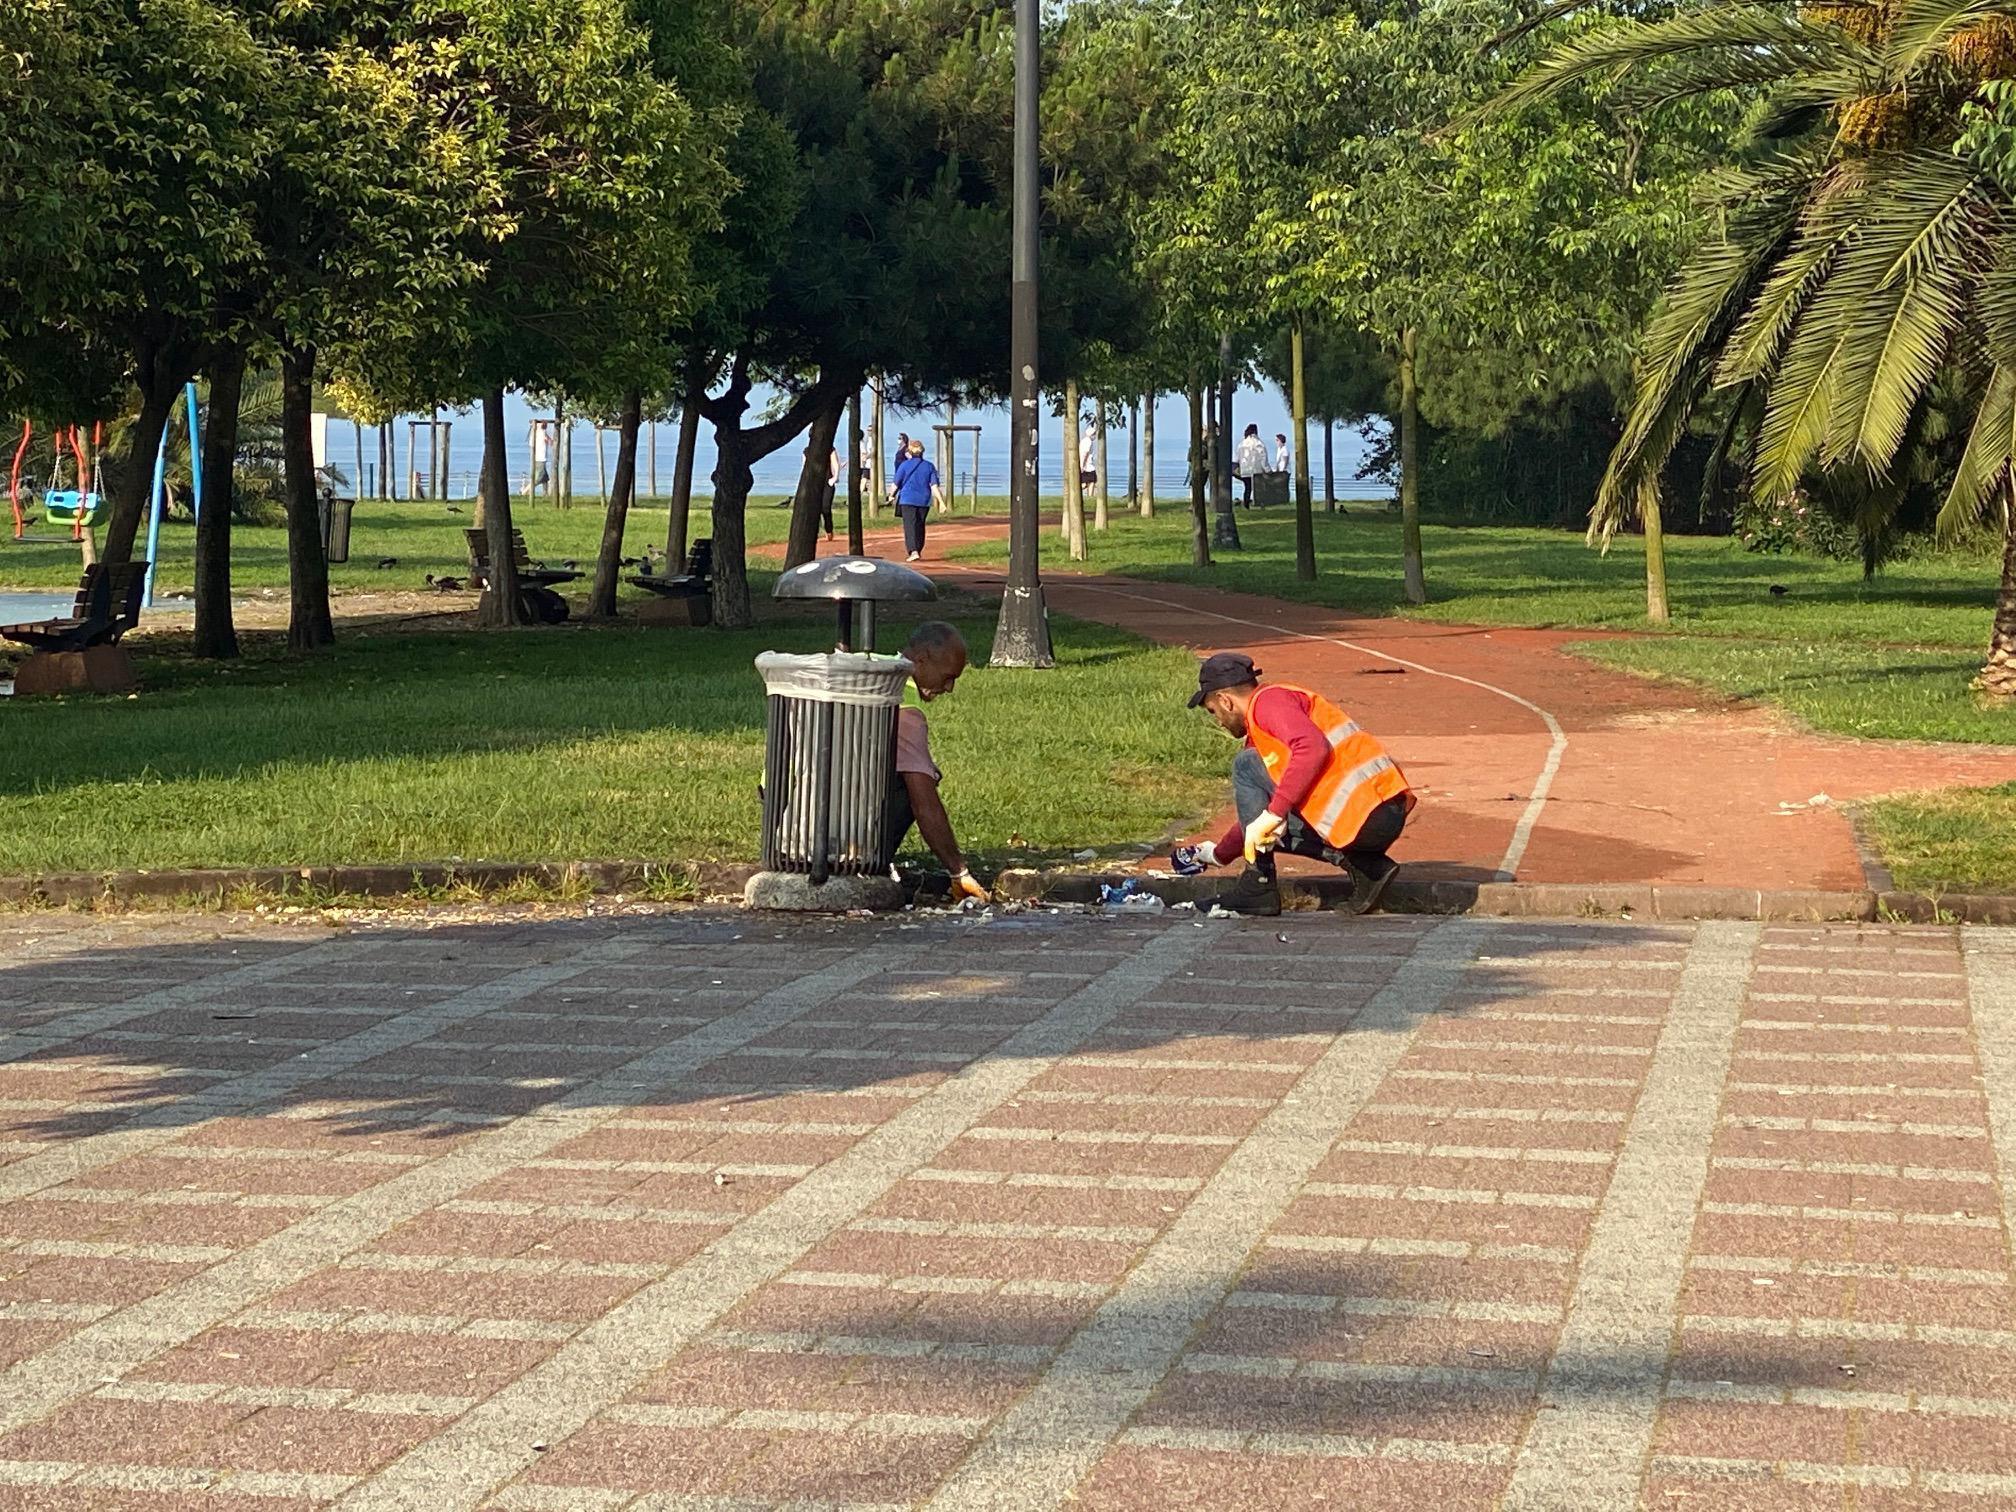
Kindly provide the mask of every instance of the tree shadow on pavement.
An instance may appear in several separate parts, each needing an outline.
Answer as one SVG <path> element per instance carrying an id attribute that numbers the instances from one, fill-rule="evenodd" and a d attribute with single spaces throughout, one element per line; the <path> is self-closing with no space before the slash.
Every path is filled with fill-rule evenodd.
<path id="1" fill-rule="evenodd" d="M 779 923 L 774 917 L 699 913 L 354 931 L 335 941 L 282 948 L 259 934 L 92 950 L 90 922 L 76 924 L 78 952 L 0 965 L 0 1029 L 16 1036 L 0 1055 L 15 1088 L 12 1108 L 0 1108 L 0 1138 L 60 1142 L 139 1124 L 165 1130 L 216 1120 L 286 1119 L 296 1142 L 396 1134 L 415 1141 L 464 1139 L 507 1119 L 564 1105 L 579 1114 L 727 1102 L 758 1113 L 766 1099 L 939 1081 L 1014 1050 L 1011 1041 L 1061 999 L 1175 932 L 1211 931 L 1192 956 L 1078 1049 L 1261 1045 L 1285 1037 L 1352 1033 L 1351 1018 L 1430 932 L 1472 931 L 1487 947 L 1463 975 L 1461 1004 L 1427 1011 L 1462 1014 L 1532 992 L 1525 962 L 1566 951 L 1625 952 L 1680 937 L 1675 927 L 1302 914 L 1269 921 L 1122 920 L 1041 910 L 1022 914 Z M 690 1036 L 718 1036 L 727 1021 L 802 978 L 853 960 L 860 980 L 790 1008 L 684 1074 L 640 1083 L 638 1062 Z"/>

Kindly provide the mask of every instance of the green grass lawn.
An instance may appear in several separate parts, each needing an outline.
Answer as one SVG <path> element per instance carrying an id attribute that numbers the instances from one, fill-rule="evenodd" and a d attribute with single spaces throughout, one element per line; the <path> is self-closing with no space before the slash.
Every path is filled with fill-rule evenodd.
<path id="1" fill-rule="evenodd" d="M 472 504 L 411 503 L 366 500 L 354 512 L 348 562 L 330 567 L 333 592 L 422 589 L 428 574 L 462 577 L 468 571 L 464 530 L 472 523 Z M 570 557 L 589 573 L 602 536 L 603 508 L 596 498 L 578 498 L 570 508 L 560 510 L 549 503 L 514 500 L 514 524 L 524 533 L 531 556 L 555 565 Z M 78 550 L 72 545 L 18 545 L 0 533 L 0 589 L 74 588 L 81 570 Z M 284 590 L 287 583 L 285 527 L 240 525 L 233 527 L 233 588 L 244 591 Z M 164 522 L 156 578 L 157 599 L 193 585 L 194 526 L 188 522 Z M 646 545 L 664 546 L 669 515 L 663 501 L 646 501 L 633 509 L 627 521 L 625 555 L 641 556 Z M 789 510 L 774 508 L 774 499 L 759 495 L 747 512 L 747 531 L 752 545 L 783 541 Z M 689 532 L 694 537 L 708 535 L 707 499 L 695 499 Z M 390 568 L 377 565 L 386 558 L 397 559 Z"/>
<path id="2" fill-rule="evenodd" d="M 349 634 L 330 655 L 290 659 L 264 634 L 239 666 L 206 666 L 155 642 L 138 658 L 146 691 L 137 698 L 40 700 L 2 708 L 11 756 L 0 779 L 0 873 L 230 865 L 611 858 L 667 862 L 756 856 L 764 703 L 751 661 L 760 649 L 817 649 L 830 643 L 821 616 L 735 633 L 573 627 L 505 634 Z M 1119 852 L 1208 807 L 1222 783 L 1223 745 L 1182 703 L 1195 675 L 1192 659 L 1108 628 L 1058 620 L 1059 672 L 1040 675 L 974 669 L 931 718 L 948 804 L 962 841 L 989 862 L 1096 847 Z M 981 662 L 991 635 L 992 615 L 960 620 Z"/>
<path id="3" fill-rule="evenodd" d="M 1645 629 L 1643 541 L 1620 537 L 1606 556 L 1586 546 L 1577 532 L 1532 527 L 1425 523 L 1422 549 L 1432 603 L 1421 609 L 1406 604 L 1400 587 L 1401 535 L 1397 516 L 1362 508 L 1315 518 L 1320 578 L 1309 584 L 1295 579 L 1292 511 L 1239 511 L 1243 550 L 1219 553 L 1212 568 L 1191 566 L 1188 514 L 1165 509 L 1151 522 L 1127 515 L 1090 539 L 1090 568 L 1159 581 L 1205 584 L 1363 613 L 1493 625 Z M 1892 565 L 1865 587 L 1858 565 L 1814 558 L 1752 554 L 1731 538 L 1669 537 L 1667 556 L 1674 621 L 1668 633 L 1985 648 L 1999 561 L 1974 553 L 1931 554 Z M 955 560 L 1005 561 L 1005 542 L 957 547 Z M 1046 568 L 1071 567 L 1056 531 L 1046 530 L 1043 547 Z"/>

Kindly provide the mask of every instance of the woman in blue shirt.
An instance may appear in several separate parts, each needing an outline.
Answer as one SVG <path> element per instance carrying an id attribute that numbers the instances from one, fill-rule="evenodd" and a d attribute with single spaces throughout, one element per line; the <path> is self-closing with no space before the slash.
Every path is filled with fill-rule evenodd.
<path id="1" fill-rule="evenodd" d="M 941 510 L 945 507 L 939 475 L 934 465 L 924 457 L 924 448 L 921 439 L 911 439 L 905 456 L 895 466 L 890 495 L 901 516 L 909 562 L 920 561 L 924 547 L 928 514 L 934 502 Z"/>

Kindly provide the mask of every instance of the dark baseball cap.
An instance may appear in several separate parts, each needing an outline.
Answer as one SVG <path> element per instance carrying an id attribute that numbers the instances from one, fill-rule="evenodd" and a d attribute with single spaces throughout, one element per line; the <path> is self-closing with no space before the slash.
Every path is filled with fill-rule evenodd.
<path id="1" fill-rule="evenodd" d="M 1188 708 L 1198 708 L 1211 692 L 1257 682 L 1260 672 L 1249 657 L 1241 653 L 1221 652 L 1207 657 L 1200 666 L 1197 691 L 1188 700 Z"/>

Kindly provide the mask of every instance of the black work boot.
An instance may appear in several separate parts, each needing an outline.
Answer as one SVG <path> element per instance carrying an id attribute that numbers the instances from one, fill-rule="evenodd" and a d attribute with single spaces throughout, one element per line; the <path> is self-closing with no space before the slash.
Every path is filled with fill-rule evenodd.
<path id="1" fill-rule="evenodd" d="M 1393 878 L 1400 868 L 1390 857 L 1382 854 L 1365 854 L 1349 858 L 1348 867 L 1354 885 L 1348 907 L 1353 914 L 1363 915 L 1376 909 Z"/>
<path id="2" fill-rule="evenodd" d="M 1233 883 L 1222 891 L 1213 901 L 1216 906 L 1232 913 L 1266 917 L 1278 916 L 1283 910 L 1277 878 L 1272 870 L 1249 865 Z"/>

